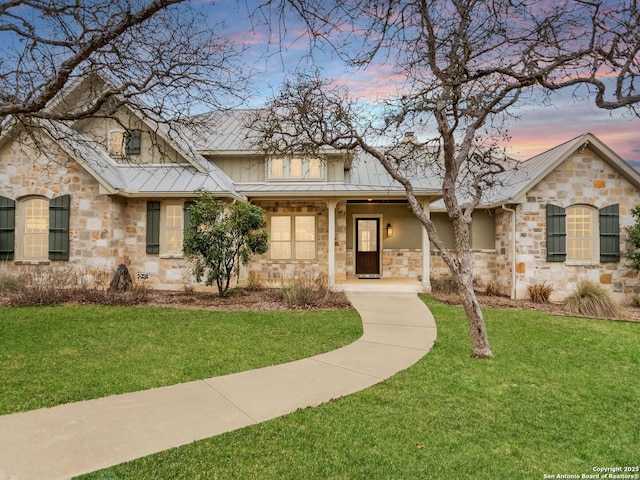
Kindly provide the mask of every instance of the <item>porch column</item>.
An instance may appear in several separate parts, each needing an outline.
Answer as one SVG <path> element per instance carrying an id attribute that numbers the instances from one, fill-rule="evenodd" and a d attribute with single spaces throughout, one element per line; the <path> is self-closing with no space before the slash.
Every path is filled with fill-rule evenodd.
<path id="1" fill-rule="evenodd" d="M 335 286 L 335 241 L 336 237 L 335 226 L 335 213 L 337 201 L 333 199 L 326 201 L 328 208 L 328 280 L 329 286 Z"/>
<path id="2" fill-rule="evenodd" d="M 422 284 L 426 291 L 431 291 L 430 278 L 430 242 L 426 228 L 423 225 L 422 232 Z M 423 209 L 426 215 L 430 218 L 430 200 L 425 198 L 422 202 Z"/>

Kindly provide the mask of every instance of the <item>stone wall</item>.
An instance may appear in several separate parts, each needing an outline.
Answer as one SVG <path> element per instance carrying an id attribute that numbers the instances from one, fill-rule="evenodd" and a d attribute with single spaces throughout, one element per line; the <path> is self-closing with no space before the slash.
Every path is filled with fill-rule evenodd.
<path id="1" fill-rule="evenodd" d="M 48 199 L 67 194 L 71 196 L 70 212 L 69 261 L 25 261 L 18 256 L 12 261 L 2 262 L 2 268 L 11 273 L 22 273 L 48 265 L 52 268 L 62 267 L 76 271 L 89 283 L 104 286 L 106 277 L 109 281 L 119 263 L 127 264 L 135 284 L 141 283 L 158 288 L 180 288 L 191 282 L 191 275 L 184 259 L 180 255 L 173 258 L 146 254 L 146 199 L 129 199 L 101 193 L 99 183 L 75 161 L 51 145 L 51 153 L 44 157 L 23 141 L 6 143 L 0 150 L 0 195 L 16 200 L 17 205 L 23 199 L 33 196 L 44 197 Z"/>
<path id="2" fill-rule="evenodd" d="M 422 251 L 418 249 L 382 249 L 382 269 L 381 278 L 407 278 L 416 279 L 422 276 Z M 346 278 L 355 278 L 355 270 L 354 253 L 353 249 L 348 249 L 346 253 L 347 263 Z"/>
<path id="3" fill-rule="evenodd" d="M 516 270 L 517 298 L 528 298 L 528 286 L 545 282 L 549 283 L 553 289 L 552 300 L 557 301 L 564 299 L 572 291 L 580 280 L 591 280 L 604 286 L 622 300 L 640 288 L 635 274 L 626 268 L 624 258 L 618 263 L 607 263 L 593 262 L 588 265 L 546 261 L 546 204 L 551 203 L 565 208 L 575 204 L 589 205 L 598 209 L 614 204 L 619 204 L 621 234 L 620 247 L 623 257 L 625 246 L 625 227 L 634 223 L 630 210 L 640 203 L 640 194 L 626 179 L 590 149 L 586 148 L 581 152 L 577 152 L 526 194 L 526 202 L 518 207 L 516 226 L 518 234 L 516 239 L 517 249 Z"/>
<path id="4" fill-rule="evenodd" d="M 316 235 L 317 255 L 315 260 L 272 260 L 269 253 L 254 256 L 248 266 L 248 275 L 253 277 L 264 283 L 279 286 L 285 281 L 291 279 L 297 274 L 308 273 L 312 275 L 319 274 L 327 274 L 328 270 L 328 209 L 325 202 L 300 200 L 288 200 L 284 201 L 255 201 L 254 203 L 266 211 L 268 221 L 269 216 L 275 214 L 311 214 L 316 216 Z M 341 234 L 346 235 L 346 227 Z M 338 213 L 336 211 L 336 219 L 338 224 Z M 335 233 L 339 235 L 337 228 Z"/>
<path id="5" fill-rule="evenodd" d="M 91 278 L 97 271 L 113 270 L 124 256 L 124 201 L 114 201 L 107 195 L 101 194 L 99 183 L 77 163 L 50 144 L 51 153 L 46 156 L 28 146 L 28 140 L 20 139 L 19 141 L 9 142 L 0 149 L 0 194 L 16 201 L 16 216 L 19 216 L 19 204 L 21 200 L 33 196 L 44 197 L 48 199 L 67 194 L 71 195 L 70 216 L 70 252 L 69 261 L 42 261 L 34 263 L 52 265 L 76 266 Z M 4 267 L 10 271 L 20 272 L 31 263 L 18 257 L 16 249 L 16 257 L 14 261 L 4 262 Z M 17 231 L 16 240 L 20 239 Z"/>

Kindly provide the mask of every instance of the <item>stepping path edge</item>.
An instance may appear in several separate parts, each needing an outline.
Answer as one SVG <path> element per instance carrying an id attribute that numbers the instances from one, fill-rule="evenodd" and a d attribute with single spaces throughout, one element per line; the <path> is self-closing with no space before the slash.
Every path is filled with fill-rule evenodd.
<path id="1" fill-rule="evenodd" d="M 49 480 L 66 479 L 258 423 L 360 391 L 384 380 L 414 364 L 426 355 L 436 341 L 437 331 L 432 314 L 415 293 L 377 293 L 348 292 L 348 298 L 363 320 L 363 336 L 350 345 L 305 359 L 243 372 L 170 386 L 62 405 L 54 407 L 0 416 L 0 480 Z"/>

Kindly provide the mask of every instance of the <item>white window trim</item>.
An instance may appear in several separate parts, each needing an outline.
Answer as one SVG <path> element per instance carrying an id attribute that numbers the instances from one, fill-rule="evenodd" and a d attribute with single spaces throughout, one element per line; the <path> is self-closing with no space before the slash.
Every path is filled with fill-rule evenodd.
<path id="1" fill-rule="evenodd" d="M 309 182 L 326 180 L 326 163 L 323 159 L 315 157 L 313 158 L 319 161 L 320 176 L 309 176 L 311 158 L 307 157 L 292 157 L 286 158 L 278 157 L 276 158 L 269 158 L 266 163 L 266 177 L 268 181 L 300 181 Z M 302 176 L 290 176 L 292 158 L 300 159 L 302 163 L 301 168 L 302 172 Z M 273 175 L 272 164 L 274 160 L 283 161 L 283 176 Z"/>
<path id="2" fill-rule="evenodd" d="M 575 266 L 596 265 L 600 264 L 599 257 L 600 259 L 599 249 L 600 245 L 599 226 L 599 220 L 598 209 L 590 205 L 580 204 L 574 204 L 565 208 L 565 221 L 566 241 L 566 248 L 567 258 L 564 264 L 571 266 Z M 582 260 L 569 258 L 569 239 L 574 237 L 569 237 L 568 219 L 570 210 L 580 208 L 581 208 L 591 211 L 592 227 L 591 237 L 592 243 L 592 255 L 590 259 L 584 259 Z"/>
<path id="3" fill-rule="evenodd" d="M 269 252 L 269 256 L 270 260 L 278 262 L 294 261 L 299 262 L 313 262 L 317 261 L 318 257 L 317 253 L 318 249 L 318 226 L 317 215 L 310 212 L 306 213 L 278 213 L 280 212 L 269 215 L 269 232 L 271 235 L 271 219 L 274 217 L 288 217 L 291 219 L 290 224 L 290 246 L 291 256 L 288 258 L 273 258 L 271 250 L 271 241 L 270 239 Z M 314 236 L 315 254 L 313 258 L 297 259 L 296 256 L 295 217 L 310 217 L 314 219 Z"/>

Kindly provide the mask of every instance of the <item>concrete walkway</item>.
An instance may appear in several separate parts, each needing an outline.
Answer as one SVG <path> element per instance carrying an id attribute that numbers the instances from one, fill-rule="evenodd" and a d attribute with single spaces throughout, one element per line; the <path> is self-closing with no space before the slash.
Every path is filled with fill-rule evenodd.
<path id="1" fill-rule="evenodd" d="M 436 327 L 431 313 L 415 293 L 348 293 L 349 298 L 361 316 L 364 328 L 363 337 L 348 346 L 323 354 L 290 363 L 166 387 L 9 415 L 0 416 L 0 480 L 65 479 L 274 418 L 306 407 L 313 406 L 359 391 L 377 383 L 412 365 L 427 353 L 436 340 Z"/>

